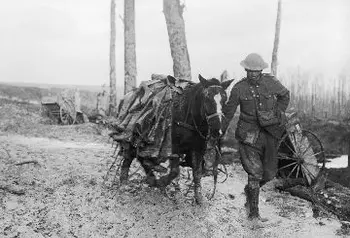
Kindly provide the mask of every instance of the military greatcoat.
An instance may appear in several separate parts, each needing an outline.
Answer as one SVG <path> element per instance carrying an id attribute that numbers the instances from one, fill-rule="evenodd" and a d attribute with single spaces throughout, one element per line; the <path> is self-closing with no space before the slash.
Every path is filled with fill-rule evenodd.
<path id="1" fill-rule="evenodd" d="M 233 86 L 232 90 L 228 94 L 228 101 L 224 107 L 223 110 L 228 120 L 232 119 L 238 106 L 240 106 L 240 115 L 235 134 L 236 139 L 239 141 L 239 150 L 242 164 L 249 176 L 258 180 L 269 181 L 276 175 L 277 169 L 277 144 L 285 129 L 285 120 L 284 114 L 290 101 L 289 92 L 275 77 L 267 74 L 262 74 L 258 80 L 251 80 L 244 78 Z M 271 111 L 275 113 L 278 120 L 277 124 L 262 127 L 258 119 L 258 111 Z"/>

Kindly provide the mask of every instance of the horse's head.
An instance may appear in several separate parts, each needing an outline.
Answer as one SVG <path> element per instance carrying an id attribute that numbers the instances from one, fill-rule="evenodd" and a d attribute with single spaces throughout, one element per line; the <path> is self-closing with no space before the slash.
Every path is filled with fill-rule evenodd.
<path id="1" fill-rule="evenodd" d="M 222 107 L 226 100 L 226 95 L 225 91 L 220 84 L 220 81 L 215 78 L 208 80 L 199 75 L 199 79 L 200 83 L 203 87 L 203 91 L 202 96 L 203 102 L 201 110 L 205 117 L 209 127 L 209 136 L 214 139 L 216 139 L 222 136 L 224 132 L 223 130 L 224 120 L 224 115 L 222 111 Z"/>

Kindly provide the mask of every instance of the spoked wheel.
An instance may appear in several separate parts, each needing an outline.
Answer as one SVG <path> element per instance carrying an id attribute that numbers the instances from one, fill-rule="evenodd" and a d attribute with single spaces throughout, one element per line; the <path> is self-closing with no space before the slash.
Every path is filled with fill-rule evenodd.
<path id="1" fill-rule="evenodd" d="M 76 119 L 76 112 L 73 104 L 68 102 L 69 101 L 64 101 L 60 106 L 60 117 L 62 124 L 67 125 L 71 125 L 75 123 Z"/>
<path id="2" fill-rule="evenodd" d="M 70 114 L 68 110 L 64 107 L 61 107 L 60 110 L 60 118 L 63 125 L 70 125 L 74 124 L 74 119 Z"/>
<path id="3" fill-rule="evenodd" d="M 280 177 L 285 178 L 304 178 L 309 186 L 317 177 L 320 172 L 324 169 L 325 165 L 325 155 L 323 147 L 321 142 L 314 133 L 306 130 L 297 130 L 299 129 L 286 133 L 282 138 L 279 144 L 278 153 L 278 173 Z"/>

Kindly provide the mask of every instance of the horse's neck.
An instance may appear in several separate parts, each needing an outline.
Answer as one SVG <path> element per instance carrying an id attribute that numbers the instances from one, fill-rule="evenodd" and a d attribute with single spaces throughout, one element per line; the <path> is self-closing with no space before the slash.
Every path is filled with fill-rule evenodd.
<path id="1" fill-rule="evenodd" d="M 194 86 L 189 86 L 189 88 L 186 88 L 183 94 L 177 96 L 175 100 L 174 99 L 174 104 L 175 108 L 174 115 L 175 120 L 184 122 L 185 123 L 194 126 L 194 124 L 201 125 L 203 122 L 201 111 L 202 104 L 203 102 L 199 96 L 200 90 Z"/>
<path id="2" fill-rule="evenodd" d="M 189 101 L 187 110 L 188 114 L 187 122 L 190 124 L 202 125 L 204 121 L 205 121 L 201 111 L 202 107 L 203 99 L 202 101 L 198 94 L 196 96 L 190 99 Z"/>

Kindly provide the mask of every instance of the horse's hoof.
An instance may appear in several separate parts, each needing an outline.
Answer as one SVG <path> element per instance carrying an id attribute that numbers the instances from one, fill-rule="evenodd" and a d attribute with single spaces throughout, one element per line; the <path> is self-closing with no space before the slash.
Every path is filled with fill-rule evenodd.
<path id="1" fill-rule="evenodd" d="M 259 216 L 260 217 L 248 218 L 248 222 L 250 223 L 250 228 L 253 230 L 262 229 L 260 228 L 265 228 L 268 224 L 267 225 L 268 219 L 266 218 L 262 218 Z"/>
<path id="2" fill-rule="evenodd" d="M 203 199 L 202 195 L 199 195 L 195 196 L 195 201 L 197 205 L 202 205 L 203 203 Z"/>
<path id="3" fill-rule="evenodd" d="M 121 184 L 121 186 L 119 187 L 119 191 L 122 192 L 128 192 L 133 188 L 131 186 L 126 183 L 125 183 Z"/>
<path id="4" fill-rule="evenodd" d="M 203 204 L 203 200 L 201 199 L 196 199 L 196 204 L 201 206 Z"/>
<path id="5" fill-rule="evenodd" d="M 157 184 L 156 179 L 156 178 L 152 176 L 148 176 L 146 179 L 146 183 L 150 186 L 152 187 L 156 187 Z"/>
<path id="6" fill-rule="evenodd" d="M 120 178 L 120 185 L 124 185 L 128 183 L 128 179 L 126 178 Z"/>

